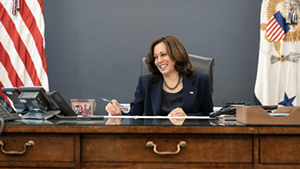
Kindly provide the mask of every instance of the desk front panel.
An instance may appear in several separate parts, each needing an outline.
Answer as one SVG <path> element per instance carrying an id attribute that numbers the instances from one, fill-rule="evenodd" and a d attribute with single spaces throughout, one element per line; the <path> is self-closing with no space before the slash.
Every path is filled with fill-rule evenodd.
<path id="1" fill-rule="evenodd" d="M 24 144 L 31 140 L 35 143 L 33 147 L 28 147 L 25 153 L 21 155 L 7 155 L 0 151 L 0 162 L 32 162 L 36 161 L 42 162 L 40 161 L 47 162 L 74 162 L 74 135 L 70 135 L 66 134 L 65 135 L 53 134 L 4 134 L 0 136 L 0 140 L 4 143 L 3 149 L 6 151 L 13 151 L 22 152 L 24 149 Z"/>
<path id="2" fill-rule="evenodd" d="M 285 164 L 300 164 L 300 136 L 298 135 L 264 135 L 260 136 L 260 163 L 266 163 Z"/>
<path id="3" fill-rule="evenodd" d="M 86 134 L 82 136 L 82 162 L 168 162 L 172 163 L 177 162 L 206 162 L 235 163 L 253 163 L 253 152 L 252 150 L 253 140 L 251 135 L 191 135 L 179 134 L 175 135 L 169 134 L 162 135 L 140 134 Z M 153 148 L 147 148 L 145 144 L 149 141 L 154 142 L 157 146 L 157 151 L 164 151 L 175 152 L 177 149 L 177 144 L 181 141 L 185 141 L 187 145 L 186 147 L 181 149 L 179 153 L 174 155 L 159 155 L 153 152 Z"/>
<path id="4" fill-rule="evenodd" d="M 78 169 L 105 168 L 225 168 L 262 169 L 285 168 L 294 169 L 299 168 L 300 164 L 299 160 L 300 154 L 300 126 L 247 126 L 239 125 L 221 126 L 209 120 L 185 120 L 182 126 L 176 126 L 169 120 L 141 120 L 123 119 L 121 126 L 107 126 L 107 118 L 102 121 L 54 121 L 39 124 L 20 121 L 11 122 L 7 123 L 0 138 L 5 145 L 4 148 L 7 151 L 22 151 L 26 142 L 32 139 L 35 143 L 34 148 L 28 148 L 25 154 L 18 156 L 5 155 L 0 152 L 0 168 L 8 168 L 12 167 L 19 168 L 74 168 Z M 149 141 L 154 142 L 157 146 L 157 150 L 161 152 L 166 151 L 173 152 L 177 150 L 177 144 L 181 141 L 185 141 L 187 146 L 181 149 L 179 153 L 174 155 L 159 155 L 154 153 L 152 148 L 147 148 L 145 144 Z"/>

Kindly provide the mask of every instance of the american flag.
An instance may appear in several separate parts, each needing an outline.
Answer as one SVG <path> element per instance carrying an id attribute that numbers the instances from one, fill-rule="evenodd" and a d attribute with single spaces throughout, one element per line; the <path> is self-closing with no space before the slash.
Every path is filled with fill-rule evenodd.
<path id="1" fill-rule="evenodd" d="M 43 0 L 0 0 L 0 88 L 5 87 L 35 86 L 43 86 L 48 91 L 49 89 L 46 58 L 45 51 L 44 30 L 43 5 Z M 0 89 L 0 94 L 7 99 L 4 93 Z"/>
<path id="2" fill-rule="evenodd" d="M 284 36 L 289 30 L 290 29 L 288 25 L 286 23 L 285 25 L 285 20 L 280 13 L 280 11 L 279 11 L 273 15 L 270 19 L 267 25 L 267 36 L 269 40 L 273 41 L 277 41 L 281 40 Z"/>

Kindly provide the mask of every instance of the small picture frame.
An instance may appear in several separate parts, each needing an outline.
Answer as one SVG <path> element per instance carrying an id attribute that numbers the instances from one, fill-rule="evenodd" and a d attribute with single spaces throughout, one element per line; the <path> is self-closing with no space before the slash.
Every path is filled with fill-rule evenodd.
<path id="1" fill-rule="evenodd" d="M 69 102 L 70 100 L 70 105 L 72 109 L 73 109 L 76 114 L 81 115 L 95 115 L 96 111 L 96 99 L 70 99 Z"/>

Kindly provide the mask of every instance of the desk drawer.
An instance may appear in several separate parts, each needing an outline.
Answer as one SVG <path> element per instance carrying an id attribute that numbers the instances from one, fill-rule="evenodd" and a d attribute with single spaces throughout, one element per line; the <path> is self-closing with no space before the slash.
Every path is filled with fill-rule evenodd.
<path id="1" fill-rule="evenodd" d="M 120 135 L 115 134 L 113 135 L 84 135 L 82 139 L 82 162 L 223 162 L 252 163 L 252 136 L 246 135 Z M 177 144 L 181 141 L 185 141 L 187 145 L 185 148 L 181 149 L 179 153 L 174 155 L 159 155 L 154 153 L 152 148 L 147 148 L 145 144 L 149 141 L 153 141 L 157 146 L 157 151 L 169 151 L 175 152 L 177 149 Z"/>
<path id="2" fill-rule="evenodd" d="M 293 136 L 283 135 L 285 136 L 279 135 L 275 136 L 267 135 L 263 135 L 265 136 L 260 136 L 260 163 L 278 163 L 276 164 L 283 163 L 296 164 L 300 164 L 300 136 Z"/>
<path id="3" fill-rule="evenodd" d="M 24 144 L 31 140 L 34 142 L 34 146 L 28 148 L 24 154 L 20 155 L 7 155 L 0 151 L 0 161 L 23 161 L 30 162 L 28 161 L 61 162 L 74 162 L 74 135 L 67 135 L 45 134 L 8 134 L 6 135 L 1 135 L 0 138 L 4 145 L 3 148 L 6 151 L 15 151 L 22 152 L 24 149 Z"/>

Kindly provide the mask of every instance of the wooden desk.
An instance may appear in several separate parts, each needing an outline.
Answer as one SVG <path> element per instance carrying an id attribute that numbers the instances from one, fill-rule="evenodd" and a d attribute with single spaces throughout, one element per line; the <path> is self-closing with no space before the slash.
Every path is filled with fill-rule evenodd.
<path id="1" fill-rule="evenodd" d="M 138 126 L 123 125 L 119 126 L 105 126 L 105 122 L 92 124 L 65 124 L 41 125 L 7 124 L 0 139 L 4 144 L 4 150 L 9 151 L 23 151 L 25 143 L 30 140 L 34 141 L 34 146 L 30 148 L 22 155 L 6 155 L 0 151 L 0 168 L 9 168 L 13 167 L 24 168 L 49 168 L 53 167 L 62 168 L 90 169 L 91 168 L 245 168 L 260 168 L 264 169 L 283 168 L 295 169 L 300 167 L 300 126 L 215 126 L 205 123 L 194 124 L 190 126 L 152 125 L 143 126 L 140 122 Z M 153 141 L 157 146 L 157 151 L 165 151 L 176 152 L 179 141 L 185 141 L 187 145 L 185 148 L 181 148 L 179 153 L 174 155 L 159 155 L 153 152 L 153 148 L 147 148 L 145 144 L 149 141 Z"/>

